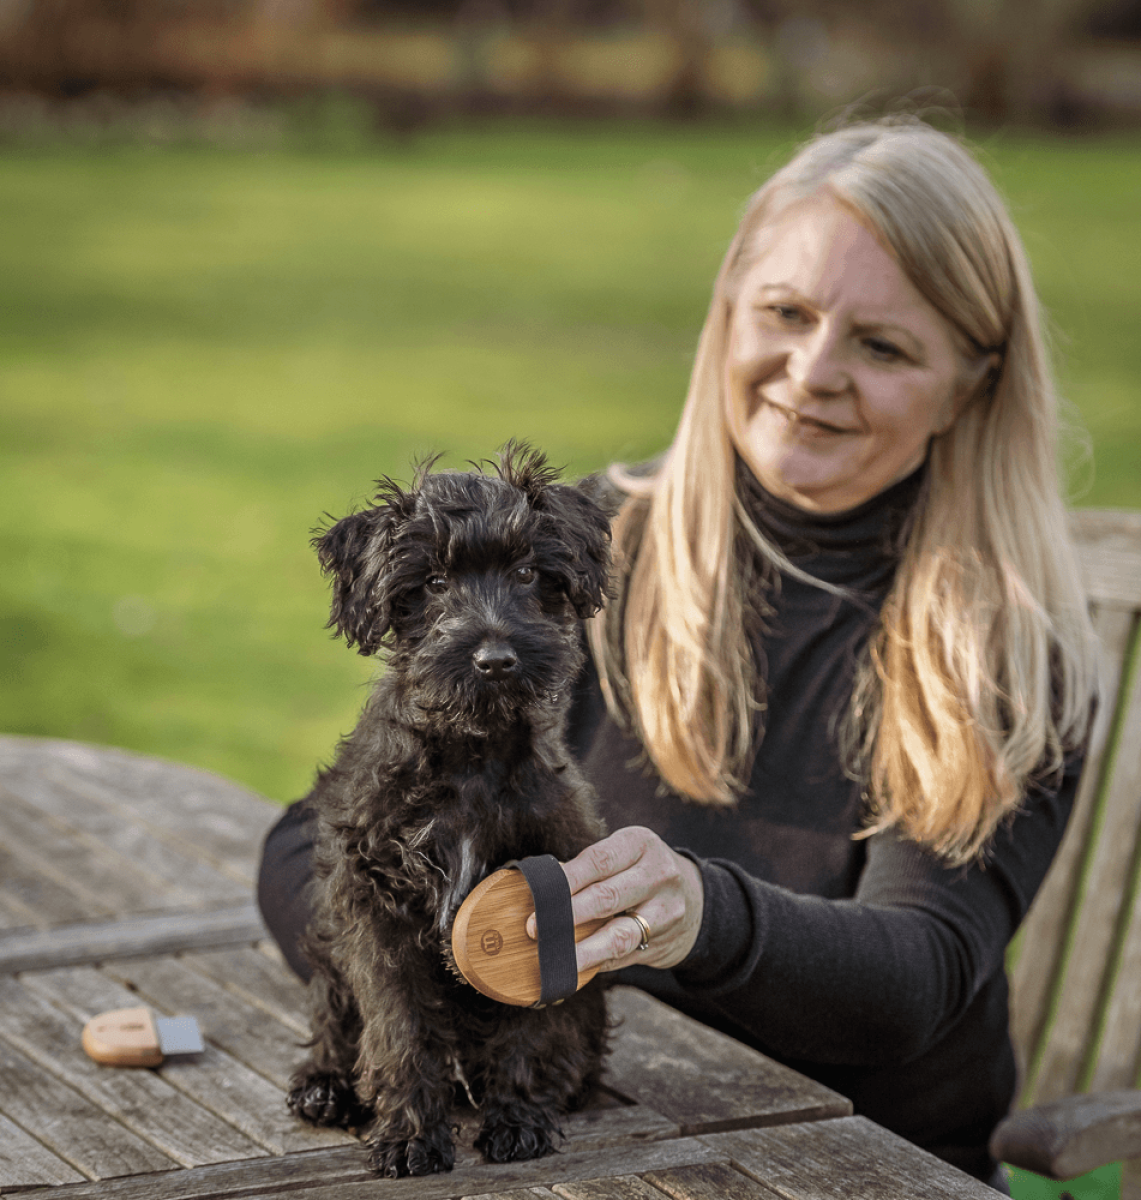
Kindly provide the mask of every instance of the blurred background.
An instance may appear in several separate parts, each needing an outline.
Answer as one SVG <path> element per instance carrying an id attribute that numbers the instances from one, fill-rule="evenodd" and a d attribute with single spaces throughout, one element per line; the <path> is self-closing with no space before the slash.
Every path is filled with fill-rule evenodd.
<path id="1" fill-rule="evenodd" d="M 363 501 L 380 474 L 407 478 L 415 456 L 442 450 L 449 465 L 490 455 L 508 436 L 530 438 L 573 474 L 657 452 L 671 436 L 714 274 L 746 195 L 824 120 L 847 109 L 918 108 L 968 137 L 1013 204 L 1055 329 L 1060 373 L 1076 430 L 1065 460 L 1074 504 L 1141 507 L 1141 249 L 1141 0 L 459 0 L 0 0 L 0 730 L 109 743 L 215 769 L 283 802 L 299 794 L 355 718 L 371 668 L 325 632 L 326 591 L 307 541 L 314 525 Z"/>
<path id="2" fill-rule="evenodd" d="M 1141 508 L 1141 0 L 240 0 L 0 0 L 0 731 L 108 743 L 216 770 L 282 802 L 298 796 L 356 718 L 373 666 L 328 637 L 326 591 L 308 543 L 314 526 L 365 501 L 377 476 L 408 478 L 414 458 L 440 450 L 450 466 L 489 456 L 508 437 L 529 438 L 574 475 L 660 451 L 675 425 L 713 277 L 746 196 L 823 122 L 849 111 L 918 110 L 968 138 L 1007 196 L 1024 235 L 1051 322 L 1072 431 L 1063 461 L 1072 504 Z M 1113 1183 L 1093 1180 L 1080 1195 L 1111 1195 Z"/>

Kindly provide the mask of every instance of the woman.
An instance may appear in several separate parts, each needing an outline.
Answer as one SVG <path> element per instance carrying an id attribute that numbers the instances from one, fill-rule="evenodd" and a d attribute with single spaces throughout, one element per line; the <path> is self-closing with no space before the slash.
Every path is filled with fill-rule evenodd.
<path id="1" fill-rule="evenodd" d="M 1092 641 L 1055 475 L 1055 404 L 1034 292 L 1019 237 L 987 176 L 953 139 L 913 121 L 860 125 L 817 138 L 754 195 L 716 281 L 679 430 L 666 455 L 651 469 L 610 472 L 623 499 L 614 524 L 618 596 L 592 628 L 593 663 L 572 712 L 572 743 L 599 793 L 612 835 L 566 865 L 577 919 L 615 917 L 578 947 L 580 969 L 600 964 L 852 1098 L 855 1109 L 984 1180 L 995 1176 L 986 1141 L 1014 1095 L 1015 1069 L 1008 1031 L 1004 952 L 1055 854 L 1072 803 L 1093 693 Z"/>

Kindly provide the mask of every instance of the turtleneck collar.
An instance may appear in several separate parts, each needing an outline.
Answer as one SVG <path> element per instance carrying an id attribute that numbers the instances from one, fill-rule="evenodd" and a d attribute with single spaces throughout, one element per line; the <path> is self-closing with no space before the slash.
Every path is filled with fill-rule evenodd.
<path id="1" fill-rule="evenodd" d="M 814 513 L 796 507 L 766 491 L 739 455 L 736 461 L 737 493 L 754 524 L 798 567 L 825 582 L 863 592 L 880 590 L 889 583 L 900 558 L 902 537 L 908 518 L 918 501 L 926 475 L 926 463 L 901 480 L 856 507 L 839 513 Z"/>

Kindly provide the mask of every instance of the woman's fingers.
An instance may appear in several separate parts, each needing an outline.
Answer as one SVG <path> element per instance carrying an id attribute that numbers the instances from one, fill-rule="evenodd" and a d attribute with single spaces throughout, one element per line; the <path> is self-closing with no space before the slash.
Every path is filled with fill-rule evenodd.
<path id="1" fill-rule="evenodd" d="M 609 970 L 636 963 L 663 968 L 675 966 L 689 954 L 701 924 L 703 893 L 700 872 L 690 860 L 672 851 L 652 830 L 629 826 L 592 845 L 563 866 L 571 888 L 575 925 L 597 918 L 611 918 L 604 926 L 578 944 L 578 970 L 594 969 Z M 526 930 L 535 937 L 533 917 Z M 635 911 L 647 928 L 631 915 Z"/>

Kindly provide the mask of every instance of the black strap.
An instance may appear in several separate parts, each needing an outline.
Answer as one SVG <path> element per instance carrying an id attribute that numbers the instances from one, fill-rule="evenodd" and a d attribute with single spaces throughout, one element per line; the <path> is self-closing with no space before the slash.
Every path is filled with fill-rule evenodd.
<path id="1" fill-rule="evenodd" d="M 536 1007 L 541 1007 L 567 998 L 578 990 L 578 975 L 576 962 L 573 912 L 569 884 L 561 866 L 555 857 L 549 854 L 531 857 L 509 864 L 521 871 L 530 889 L 535 907 L 540 978 L 540 997 Z"/>

